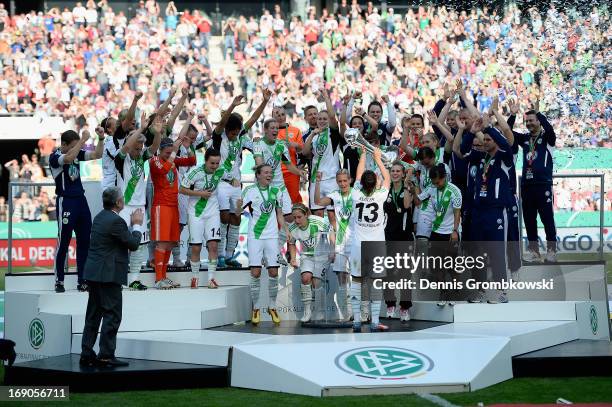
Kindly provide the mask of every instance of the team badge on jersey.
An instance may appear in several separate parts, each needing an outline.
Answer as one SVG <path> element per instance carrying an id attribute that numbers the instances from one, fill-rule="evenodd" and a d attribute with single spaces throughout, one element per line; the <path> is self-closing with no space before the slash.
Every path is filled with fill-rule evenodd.
<path id="1" fill-rule="evenodd" d="M 260 204 L 260 209 L 262 212 L 263 213 L 267 214 L 271 213 L 274 207 L 274 204 L 271 202 L 265 201 Z"/>
<path id="2" fill-rule="evenodd" d="M 526 159 L 529 161 L 534 161 L 537 157 L 537 152 L 535 151 L 531 152 L 528 152 L 526 155 Z"/>

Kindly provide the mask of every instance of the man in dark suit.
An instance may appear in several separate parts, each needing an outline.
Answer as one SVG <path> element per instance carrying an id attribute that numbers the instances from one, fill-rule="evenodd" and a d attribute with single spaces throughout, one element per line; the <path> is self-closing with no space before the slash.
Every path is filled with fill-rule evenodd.
<path id="1" fill-rule="evenodd" d="M 129 363 L 115 359 L 116 337 L 120 325 L 122 314 L 122 285 L 127 285 L 127 275 L 129 267 L 129 250 L 134 251 L 138 249 L 142 231 L 143 213 L 140 209 L 132 213 L 130 229 L 126 223 L 118 214 L 124 208 L 124 199 L 120 189 L 116 187 L 110 187 L 103 191 L 103 203 L 104 209 L 95 218 L 92 225 L 90 249 L 84 271 L 84 277 L 90 288 L 82 340 L 82 350 L 80 364 L 84 366 L 104 366 L 108 367 L 127 366 Z M 97 358 L 93 349 L 102 320 L 99 345 L 100 350 Z"/>

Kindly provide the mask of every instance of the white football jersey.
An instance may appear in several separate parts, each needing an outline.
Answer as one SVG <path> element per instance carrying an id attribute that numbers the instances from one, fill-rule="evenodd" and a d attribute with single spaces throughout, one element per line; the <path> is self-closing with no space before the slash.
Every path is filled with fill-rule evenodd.
<path id="1" fill-rule="evenodd" d="M 300 241 L 302 245 L 302 249 L 301 256 L 315 256 L 317 253 L 317 246 L 319 245 L 322 235 L 330 232 L 331 227 L 329 222 L 327 219 L 313 215 L 308 216 L 308 225 L 304 228 L 299 227 L 296 223 L 289 224 L 289 231 L 291 235 L 291 240 L 296 241 Z"/>
<path id="2" fill-rule="evenodd" d="M 351 191 L 349 189 L 347 196 L 343 196 L 340 190 L 336 190 L 327 195 L 329 198 L 333 200 L 333 205 L 336 219 L 335 246 L 335 251 L 338 253 L 343 253 L 346 242 L 350 240 L 351 236 L 351 230 L 350 226 L 351 216 L 353 208 Z"/>
<path id="3" fill-rule="evenodd" d="M 355 240 L 360 242 L 367 241 L 385 241 L 385 236 L 386 216 L 383 207 L 389 192 L 386 188 L 376 189 L 370 196 L 366 196 L 360 186 L 352 188 L 351 192 L 352 200 L 352 236 Z"/>
<path id="4" fill-rule="evenodd" d="M 245 188 L 242 193 L 243 207 L 250 207 L 251 217 L 249 221 L 248 239 L 278 239 L 278 226 L 277 221 L 276 208 L 282 207 L 282 187 L 276 187 L 270 186 L 262 190 L 256 183 Z"/>
<path id="5" fill-rule="evenodd" d="M 114 162 L 117 175 L 117 185 L 123 193 L 125 205 L 138 206 L 145 206 L 146 202 L 146 188 L 147 182 L 145 172 L 145 166 L 151 156 L 148 149 L 142 149 L 141 156 L 137 159 L 132 159 L 129 154 L 124 154 L 119 151 L 116 156 Z"/>
<path id="6" fill-rule="evenodd" d="M 231 170 L 226 172 L 223 179 L 231 182 L 232 179 L 241 180 L 241 176 L 242 152 L 244 149 L 253 150 L 253 142 L 247 134 L 247 129 L 243 129 L 239 135 L 235 140 L 230 141 L 224 132 L 220 137 L 214 134 L 213 135 L 213 139 L 209 142 L 209 146 L 211 145 L 220 151 L 221 157 L 221 166 L 224 166 L 227 159 L 231 159 Z"/>
<path id="7" fill-rule="evenodd" d="M 268 144 L 263 138 L 253 143 L 253 151 L 254 157 L 258 156 L 262 158 L 264 163 L 270 165 L 273 171 L 273 175 L 272 186 L 284 186 L 284 181 L 281 163 L 288 163 L 290 155 L 289 154 L 287 143 L 282 140 L 278 140 L 272 145 Z"/>
<path id="8" fill-rule="evenodd" d="M 218 184 L 223 175 L 223 169 L 219 167 L 215 173 L 208 173 L 202 165 L 191 169 L 181 180 L 181 187 L 198 191 L 209 190 L 214 191 L 208 199 L 195 196 L 188 196 L 189 200 L 189 213 L 197 218 L 206 217 L 219 213 L 218 194 Z"/>
<path id="9" fill-rule="evenodd" d="M 114 144 L 113 137 L 108 136 L 104 140 L 104 150 L 102 158 L 102 168 L 103 172 L 102 189 L 103 190 L 116 185 L 117 179 L 117 172 L 114 159 L 118 152 L 122 147 L 126 139 L 127 138 L 117 139 L 118 147 Z"/>
<path id="10" fill-rule="evenodd" d="M 313 137 L 312 144 L 312 154 L 313 156 L 311 166 L 311 182 L 314 181 L 317 172 L 322 172 L 322 180 L 334 179 L 338 170 L 340 169 L 340 160 L 339 156 L 340 150 L 339 144 L 334 150 L 332 139 L 331 132 L 339 132 L 335 129 L 327 128 L 327 129 Z"/>

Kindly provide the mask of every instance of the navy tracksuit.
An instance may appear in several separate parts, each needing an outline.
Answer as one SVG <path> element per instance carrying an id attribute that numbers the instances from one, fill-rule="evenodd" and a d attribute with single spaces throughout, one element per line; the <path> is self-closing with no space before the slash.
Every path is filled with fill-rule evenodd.
<path id="1" fill-rule="evenodd" d="M 536 113 L 542 127 L 540 134 L 534 137 L 529 134 L 514 132 L 515 141 L 523 150 L 523 164 L 521 184 L 522 211 L 530 249 L 538 251 L 537 217 L 538 213 L 544 226 L 548 248 L 555 251 L 557 238 L 554 218 L 552 185 L 553 179 L 553 149 L 555 145 L 556 137 L 554 130 L 543 114 Z M 515 117 L 511 116 L 508 122 L 512 127 Z"/>
<path id="2" fill-rule="evenodd" d="M 512 150 L 505 137 L 499 131 L 489 126 L 484 132 L 490 136 L 499 148 L 494 156 L 473 150 L 469 153 L 471 162 L 480 162 L 477 168 L 474 180 L 470 237 L 472 241 L 478 242 L 479 247 L 482 247 L 489 257 L 489 261 L 493 274 L 493 281 L 500 281 L 506 278 L 508 268 L 506 250 L 506 244 L 508 237 L 508 228 L 509 224 L 507 210 L 514 200 L 510 178 L 511 169 L 514 164 Z M 472 145 L 474 134 L 468 133 L 462 144 L 462 151 L 465 146 Z"/>
<path id="3" fill-rule="evenodd" d="M 80 177 L 79 162 L 88 160 L 90 152 L 81 150 L 72 164 L 63 164 L 63 154 L 57 149 L 49 158 L 51 171 L 56 185 L 56 201 L 58 228 L 58 241 L 54 268 L 57 281 L 64 282 L 64 269 L 66 262 L 66 258 L 73 232 L 76 236 L 76 248 L 78 282 L 83 283 L 83 272 L 89 249 L 92 220 L 90 210 L 84 192 Z"/>

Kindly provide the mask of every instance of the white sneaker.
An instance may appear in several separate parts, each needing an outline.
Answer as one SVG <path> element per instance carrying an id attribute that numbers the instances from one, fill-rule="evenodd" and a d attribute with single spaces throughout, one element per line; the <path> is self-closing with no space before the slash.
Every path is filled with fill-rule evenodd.
<path id="1" fill-rule="evenodd" d="M 447 301 L 443 300 L 441 300 L 437 302 L 437 306 L 440 307 L 445 307 L 447 305 Z"/>
<path id="2" fill-rule="evenodd" d="M 411 320 L 410 314 L 408 309 L 400 309 L 400 319 L 402 322 L 409 321 Z"/>
<path id="3" fill-rule="evenodd" d="M 395 318 L 396 307 L 394 306 L 389 306 L 387 307 L 386 318 Z"/>
<path id="4" fill-rule="evenodd" d="M 488 300 L 487 302 L 490 304 L 508 303 L 508 301 L 507 294 L 504 292 L 498 292 L 493 298 Z"/>
<path id="5" fill-rule="evenodd" d="M 511 279 L 516 282 L 520 281 L 519 278 L 520 278 L 519 271 L 520 270 L 515 270 L 517 271 L 511 271 Z"/>
<path id="6" fill-rule="evenodd" d="M 556 252 L 552 250 L 548 249 L 545 258 L 545 262 L 557 262 Z"/>
<path id="7" fill-rule="evenodd" d="M 535 250 L 529 249 L 528 251 L 524 253 L 523 257 L 523 261 L 530 263 L 534 263 L 541 262 L 542 260 L 541 255 L 537 252 Z"/>
<path id="8" fill-rule="evenodd" d="M 163 279 L 158 281 L 155 283 L 155 288 L 161 290 L 167 290 L 172 288 L 172 287 L 167 281 L 167 279 Z"/>
<path id="9" fill-rule="evenodd" d="M 470 303 L 480 303 L 485 302 L 485 293 L 481 291 L 479 291 L 467 300 Z"/>
<path id="10" fill-rule="evenodd" d="M 301 322 L 305 323 L 310 321 L 312 316 L 312 312 L 311 307 L 309 302 L 305 307 L 303 317 L 301 318 Z"/>
<path id="11" fill-rule="evenodd" d="M 180 284 L 175 282 L 172 280 L 168 278 L 165 278 L 166 282 L 172 287 L 170 288 L 179 288 L 180 286 Z"/>
<path id="12" fill-rule="evenodd" d="M 455 302 L 453 301 L 448 301 L 447 304 L 452 307 L 453 306 L 455 305 Z"/>

